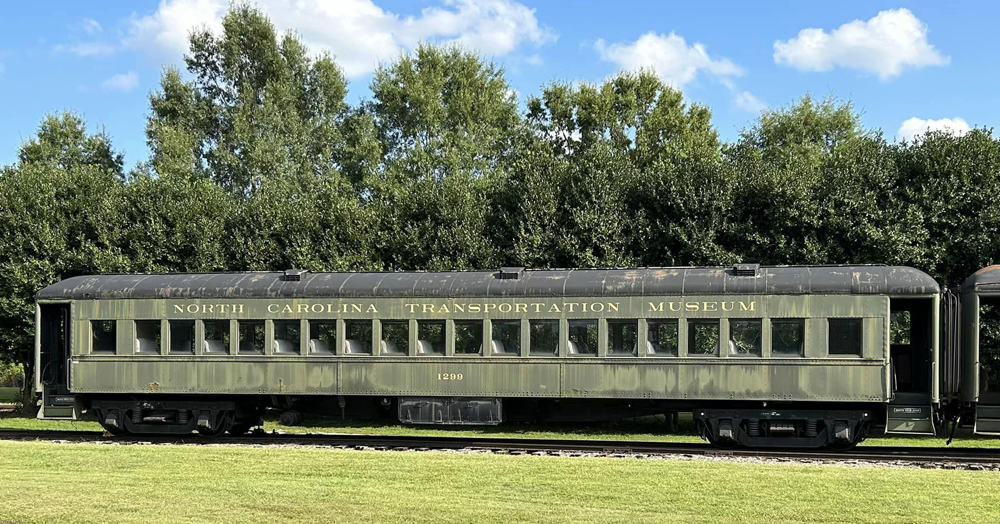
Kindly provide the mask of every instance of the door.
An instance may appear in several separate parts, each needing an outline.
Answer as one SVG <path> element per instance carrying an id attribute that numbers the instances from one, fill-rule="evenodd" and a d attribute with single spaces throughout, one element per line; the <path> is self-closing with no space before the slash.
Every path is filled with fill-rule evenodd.
<path id="1" fill-rule="evenodd" d="M 933 328 L 938 320 L 937 302 L 932 298 L 891 299 L 890 310 L 890 384 L 892 391 L 892 399 L 887 407 L 886 420 L 886 433 L 917 434 L 933 435 L 935 431 L 932 397 L 934 346 L 935 340 Z"/>
<path id="2" fill-rule="evenodd" d="M 41 416 L 45 418 L 74 418 L 75 398 L 70 394 L 69 383 L 70 334 L 69 304 L 44 304 L 40 306 L 39 343 L 39 359 L 37 363 L 43 401 Z"/>

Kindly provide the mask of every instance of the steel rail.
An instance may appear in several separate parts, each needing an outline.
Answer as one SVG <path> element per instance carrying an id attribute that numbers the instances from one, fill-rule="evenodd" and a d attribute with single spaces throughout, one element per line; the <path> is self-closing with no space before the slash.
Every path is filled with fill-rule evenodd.
<path id="1" fill-rule="evenodd" d="M 1000 449 L 943 447 L 859 447 L 848 451 L 792 449 L 722 449 L 708 444 L 610 440 L 535 439 L 449 436 L 445 437 L 315 433 L 307 434 L 268 433 L 208 438 L 197 435 L 138 435 L 114 436 L 94 431 L 14 430 L 0 430 L 0 440 L 72 442 L 141 443 L 196 445 L 226 444 L 233 445 L 290 445 L 353 448 L 403 449 L 410 450 L 480 450 L 515 453 L 576 453 L 600 455 L 689 455 L 802 460 L 932 463 L 1000 464 Z"/>

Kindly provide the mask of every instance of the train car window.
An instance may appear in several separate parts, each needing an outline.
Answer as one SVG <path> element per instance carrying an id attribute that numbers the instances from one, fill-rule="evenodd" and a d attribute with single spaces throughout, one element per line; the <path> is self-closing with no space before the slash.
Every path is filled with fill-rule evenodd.
<path id="1" fill-rule="evenodd" d="M 421 355 L 445 355 L 446 321 L 418 320 L 417 347 L 417 353 Z"/>
<path id="2" fill-rule="evenodd" d="M 204 338 L 204 354 L 225 354 L 229 353 L 230 341 L 230 324 L 228 320 L 203 320 L 205 333 Z"/>
<path id="3" fill-rule="evenodd" d="M 559 338 L 559 320 L 529 320 L 529 356 L 554 356 L 558 355 Z"/>
<path id="4" fill-rule="evenodd" d="M 345 320 L 345 330 L 344 353 L 349 354 L 372 354 L 372 320 Z"/>
<path id="5" fill-rule="evenodd" d="M 619 320 L 608 320 L 608 335 L 609 353 L 613 355 L 636 355 L 638 344 L 638 320 L 634 319 L 630 320 Z"/>
<path id="6" fill-rule="evenodd" d="M 481 321 L 477 320 L 455 320 L 455 354 L 480 354 L 482 349 L 483 333 L 483 325 Z"/>
<path id="7" fill-rule="evenodd" d="M 309 337 L 310 337 L 308 350 L 310 354 L 328 355 L 333 354 L 333 350 L 336 346 L 336 329 L 337 323 L 333 320 L 311 320 L 309 323 Z"/>
<path id="8" fill-rule="evenodd" d="M 492 350 L 494 355 L 509 356 L 515 356 L 520 355 L 520 345 L 521 324 L 519 320 L 492 320 Z"/>
<path id="9" fill-rule="evenodd" d="M 161 323 L 157 320 L 137 320 L 135 323 L 135 338 L 134 342 L 136 354 L 156 355 L 160 353 L 161 345 Z"/>
<path id="10" fill-rule="evenodd" d="M 116 322 L 113 320 L 91 320 L 92 340 L 91 352 L 94 354 L 116 354 Z"/>
<path id="11" fill-rule="evenodd" d="M 590 319 L 586 320 L 570 320 L 568 338 L 569 342 L 567 352 L 571 355 L 596 355 L 598 343 L 598 323 L 596 319 Z"/>
<path id="12" fill-rule="evenodd" d="M 647 321 L 647 353 L 654 355 L 667 355 L 676 356 L 678 352 L 678 344 L 679 322 L 677 319 L 657 319 Z"/>
<path id="13" fill-rule="evenodd" d="M 175 354 L 193 354 L 195 347 L 195 320 L 169 320 L 170 340 L 170 345 L 169 352 Z"/>
<path id="14" fill-rule="evenodd" d="M 299 320 L 274 320 L 274 339 L 272 349 L 274 354 L 281 354 L 285 355 L 292 354 L 297 354 L 300 352 L 301 338 L 301 324 Z"/>
<path id="15" fill-rule="evenodd" d="M 762 320 L 758 319 L 735 319 L 730 321 L 730 337 L 729 341 L 730 355 L 737 356 L 761 356 L 762 332 Z"/>
<path id="16" fill-rule="evenodd" d="M 381 353 L 385 355 L 408 355 L 409 349 L 409 322 L 405 320 L 381 321 Z"/>
<path id="17" fill-rule="evenodd" d="M 265 322 L 262 320 L 238 320 L 239 354 L 263 354 L 265 342 Z"/>
<path id="18" fill-rule="evenodd" d="M 772 355 L 779 356 L 800 356 L 804 354 L 804 319 L 772 319 L 771 324 L 771 347 Z"/>
<path id="19" fill-rule="evenodd" d="M 829 331 L 829 337 L 828 342 L 830 355 L 845 355 L 862 356 L 862 319 L 828 319 Z"/>
<path id="20" fill-rule="evenodd" d="M 718 355 L 720 343 L 720 324 L 719 320 L 705 319 L 688 320 L 688 354 L 697 356 L 714 355 Z"/>

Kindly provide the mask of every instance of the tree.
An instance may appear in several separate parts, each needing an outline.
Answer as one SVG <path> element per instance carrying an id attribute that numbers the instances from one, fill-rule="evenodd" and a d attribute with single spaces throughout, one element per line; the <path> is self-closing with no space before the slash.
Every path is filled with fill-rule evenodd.
<path id="1" fill-rule="evenodd" d="M 279 38 L 272 24 L 258 9 L 245 5 L 236 5 L 224 17 L 222 34 L 218 37 L 206 28 L 197 30 L 190 36 L 190 52 L 185 58 L 187 69 L 195 80 L 184 82 L 179 71 L 168 67 L 162 75 L 160 90 L 150 96 L 151 112 L 147 125 L 147 134 L 156 173 L 181 173 L 209 179 L 237 195 L 249 195 L 261 186 L 264 179 L 277 176 L 292 178 L 310 175 L 336 173 L 342 161 L 355 158 L 345 144 L 341 128 L 348 115 L 346 82 L 340 69 L 327 54 L 311 59 L 306 48 L 294 34 L 289 33 Z"/>
<path id="2" fill-rule="evenodd" d="M 457 47 L 441 48 L 420 45 L 413 55 L 403 55 L 395 62 L 377 69 L 371 85 L 373 98 L 364 108 L 375 124 L 378 140 L 382 145 L 382 162 L 363 180 L 363 196 L 379 220 L 377 246 L 383 265 L 388 268 L 437 268 L 464 269 L 496 267 L 497 257 L 491 231 L 501 210 L 491 207 L 497 188 L 502 185 L 517 154 L 516 140 L 522 125 L 514 97 L 501 69 Z"/>
<path id="3" fill-rule="evenodd" d="M 39 127 L 38 134 L 21 147 L 18 163 L 0 170 L 0 268 L 0 336 L 0 359 L 23 364 L 27 378 L 24 391 L 24 405 L 26 409 L 32 406 L 34 294 L 40 289 L 61 279 L 78 274 L 128 271 L 131 267 L 128 258 L 117 248 L 125 222 L 120 218 L 123 177 L 121 155 L 113 151 L 109 137 L 101 133 L 89 134 L 82 119 L 70 113 L 48 116 Z"/>

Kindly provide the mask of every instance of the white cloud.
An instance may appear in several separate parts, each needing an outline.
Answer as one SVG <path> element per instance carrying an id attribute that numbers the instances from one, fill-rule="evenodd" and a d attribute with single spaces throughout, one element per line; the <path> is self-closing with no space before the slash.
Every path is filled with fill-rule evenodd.
<path id="1" fill-rule="evenodd" d="M 120 91 L 126 92 L 130 91 L 138 86 L 138 77 L 136 73 L 130 70 L 128 73 L 121 74 L 116 74 L 102 82 L 102 86 L 105 90 Z"/>
<path id="2" fill-rule="evenodd" d="M 923 119 L 914 117 L 906 120 L 902 123 L 897 133 L 897 138 L 903 140 L 912 141 L 929 131 L 938 131 L 952 134 L 958 136 L 962 136 L 969 132 L 971 128 L 967 122 L 961 118 Z"/>
<path id="3" fill-rule="evenodd" d="M 87 34 L 92 36 L 102 32 L 103 29 L 100 23 L 93 19 L 88 18 L 84 18 L 80 23 L 80 28 Z"/>
<path id="4" fill-rule="evenodd" d="M 743 70 L 728 59 L 711 57 L 702 43 L 695 43 L 689 46 L 683 37 L 671 32 L 668 36 L 650 32 L 642 35 L 636 42 L 607 44 L 602 38 L 594 45 L 602 60 L 616 63 L 621 69 L 632 70 L 643 68 L 650 68 L 664 81 L 677 88 L 681 88 L 695 79 L 700 71 L 721 78 L 743 75 Z"/>
<path id="5" fill-rule="evenodd" d="M 533 66 L 540 66 L 544 64 L 544 60 L 540 55 L 536 53 L 529 56 L 525 58 L 525 62 Z"/>
<path id="6" fill-rule="evenodd" d="M 899 75 L 907 67 L 920 67 L 946 64 L 950 61 L 927 41 L 928 27 L 906 8 L 882 11 L 867 21 L 855 20 L 829 32 L 816 28 L 803 29 L 792 39 L 774 42 L 774 60 L 777 64 L 790 66 L 803 71 L 829 71 L 836 67 L 855 69 L 875 74 L 883 80 Z"/>
<path id="7" fill-rule="evenodd" d="M 100 56 L 109 55 L 116 51 L 116 46 L 111 44 L 96 42 L 85 42 L 81 43 L 64 45 L 56 45 L 53 49 L 58 52 L 66 52 L 74 54 L 81 57 Z"/>
<path id="8" fill-rule="evenodd" d="M 748 91 L 739 91 L 734 93 L 734 103 L 736 107 L 744 111 L 752 113 L 759 113 L 767 108 L 767 104 Z"/>
<path id="9" fill-rule="evenodd" d="M 391 60 L 401 52 L 412 49 L 420 42 L 455 43 L 488 55 L 506 55 L 524 43 L 542 45 L 557 38 L 551 30 L 539 24 L 533 10 L 513 0 L 443 0 L 442 6 L 424 8 L 418 16 L 401 16 L 383 9 L 370 0 L 342 0 L 335 2 L 319 0 L 258 0 L 254 5 L 268 16 L 279 31 L 294 30 L 314 51 L 329 51 L 349 76 L 354 77 L 371 72 L 379 61 Z M 221 20 L 229 6 L 228 0 L 161 0 L 156 12 L 147 16 L 134 16 L 125 44 L 178 58 L 187 50 L 188 35 L 195 27 L 206 26 L 218 34 L 221 28 Z"/>

